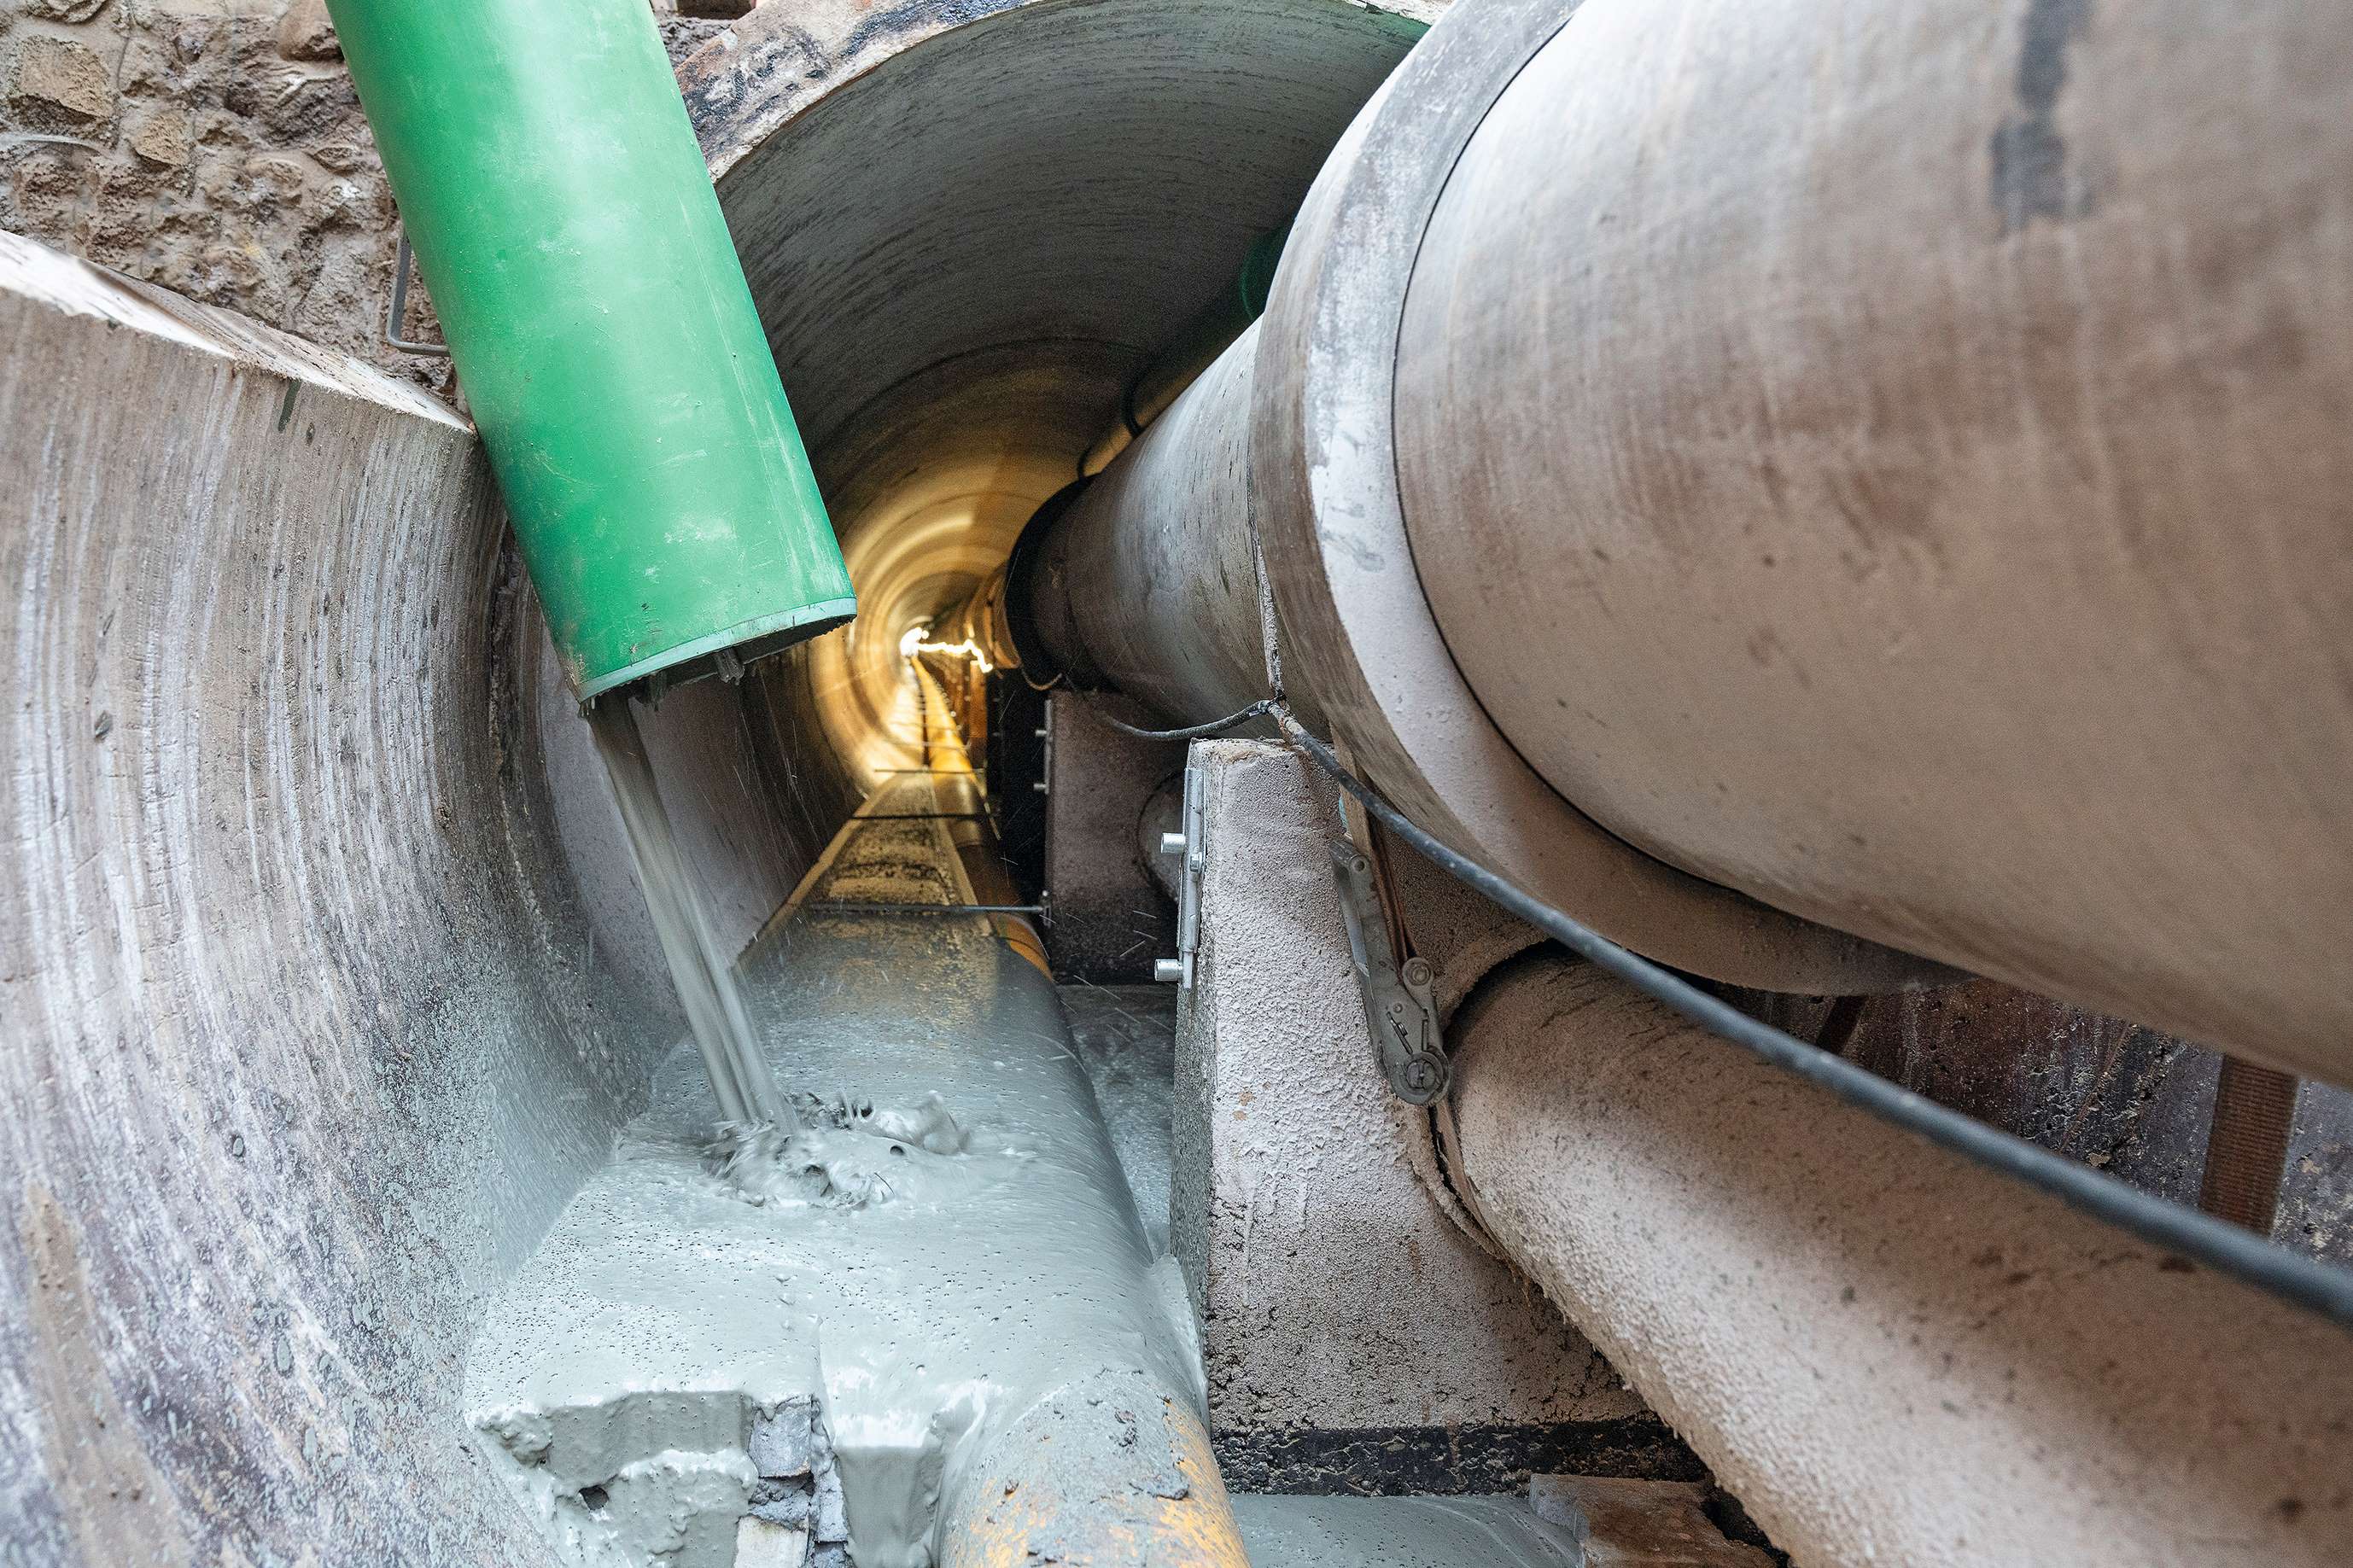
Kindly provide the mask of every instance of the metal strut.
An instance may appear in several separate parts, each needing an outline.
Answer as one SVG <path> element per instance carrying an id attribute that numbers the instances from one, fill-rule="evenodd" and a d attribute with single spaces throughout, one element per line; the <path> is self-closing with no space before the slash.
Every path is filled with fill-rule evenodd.
<path id="1" fill-rule="evenodd" d="M 1381 1069 L 1394 1094 L 1410 1105 L 1428 1106 L 1444 1096 L 1451 1079 L 1430 985 L 1432 972 L 1427 961 L 1417 955 L 1397 963 L 1371 858 L 1348 839 L 1335 837 L 1329 845 L 1351 952 L 1362 992 L 1368 1026 Z"/>

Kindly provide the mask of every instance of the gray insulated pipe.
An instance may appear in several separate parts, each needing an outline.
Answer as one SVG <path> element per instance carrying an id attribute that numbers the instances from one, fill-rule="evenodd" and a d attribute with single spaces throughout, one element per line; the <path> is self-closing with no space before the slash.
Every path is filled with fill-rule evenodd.
<path id="1" fill-rule="evenodd" d="M 2353 1561 L 2353 1494 L 2345 1483 L 2353 1369 L 2343 1328 L 2118 1231 L 1897 1128 L 1702 1029 L 1592 965 L 1546 950 L 1493 973 L 1452 1021 L 1454 1181 L 1492 1233 L 1800 1564 L 1901 1563 L 1905 1568 L 2151 1568 L 2155 1565 L 2323 1568 Z"/>
<path id="2" fill-rule="evenodd" d="M 1053 666 L 1147 699 L 1170 723 L 1205 721 L 1267 693 L 1269 641 L 1285 695 L 1321 720 L 1366 779 L 1443 841 L 1641 953 L 1709 978 L 1784 990 L 1866 992 L 1959 968 L 2136 1019 L 2304 1075 L 2353 1081 L 2353 120 L 2342 112 L 2353 9 L 2290 4 L 1787 0 L 1461 0 L 1356 121 L 1299 214 L 1266 317 L 1022 552 L 1032 642 Z"/>

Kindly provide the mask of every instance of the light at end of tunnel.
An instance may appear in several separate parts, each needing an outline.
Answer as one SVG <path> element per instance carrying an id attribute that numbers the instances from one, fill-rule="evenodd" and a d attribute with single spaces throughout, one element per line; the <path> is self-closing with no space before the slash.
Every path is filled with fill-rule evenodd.
<path id="1" fill-rule="evenodd" d="M 901 637 L 900 649 L 902 658 L 912 658 L 923 653 L 966 658 L 976 663 L 984 675 L 994 668 L 982 647 L 970 638 L 951 644 L 925 640 L 925 626 L 911 626 Z"/>

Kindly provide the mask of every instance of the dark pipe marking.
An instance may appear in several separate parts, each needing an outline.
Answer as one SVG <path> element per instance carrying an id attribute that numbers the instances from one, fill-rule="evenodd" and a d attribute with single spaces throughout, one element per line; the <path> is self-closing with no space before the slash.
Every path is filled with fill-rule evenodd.
<path id="1" fill-rule="evenodd" d="M 1991 196 L 2006 237 L 2041 217 L 2063 222 L 2092 211 L 2092 194 L 2068 168 L 2066 142 L 2054 123 L 2058 100 L 2067 79 L 2067 50 L 2084 31 L 2090 18 L 2090 0 L 2031 0 L 2024 21 L 2015 86 L 2019 112 L 2007 119 L 1990 138 Z"/>

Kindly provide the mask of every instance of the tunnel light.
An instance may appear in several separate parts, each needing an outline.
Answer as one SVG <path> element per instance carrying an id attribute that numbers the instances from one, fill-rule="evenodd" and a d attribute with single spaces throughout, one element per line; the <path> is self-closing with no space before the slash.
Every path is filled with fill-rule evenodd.
<path id="1" fill-rule="evenodd" d="M 920 654 L 936 654 L 965 658 L 976 663 L 982 673 L 987 674 L 994 668 L 982 647 L 970 638 L 954 644 L 925 641 L 923 626 L 913 626 L 901 638 L 900 647 L 902 658 L 912 658 Z"/>

